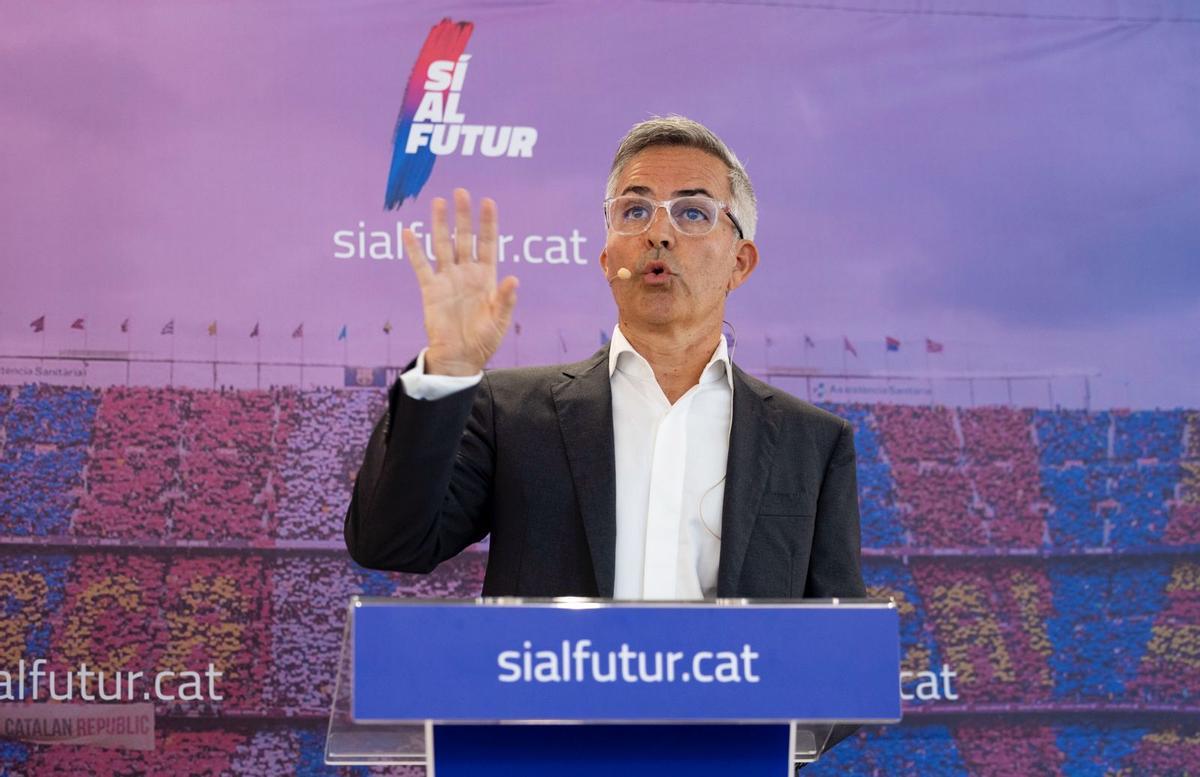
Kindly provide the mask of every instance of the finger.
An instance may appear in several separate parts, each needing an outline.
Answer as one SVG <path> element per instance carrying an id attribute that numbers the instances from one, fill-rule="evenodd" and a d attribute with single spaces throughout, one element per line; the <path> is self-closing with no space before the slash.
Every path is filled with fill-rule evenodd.
<path id="1" fill-rule="evenodd" d="M 435 258 L 439 265 L 454 263 L 454 252 L 450 237 L 447 212 L 447 201 L 443 198 L 435 198 L 432 202 L 432 245 Z"/>
<path id="2" fill-rule="evenodd" d="M 460 188 L 454 190 L 455 214 L 455 236 L 456 262 L 469 262 L 473 260 L 474 250 L 472 237 L 473 233 L 471 217 L 471 204 L 469 192 L 464 189 Z"/>
<path id="3" fill-rule="evenodd" d="M 403 246 L 420 286 L 424 287 L 432 277 L 434 272 L 424 252 L 421 242 L 409 227 L 402 230 L 402 238 Z"/>
<path id="4" fill-rule="evenodd" d="M 506 331 L 512 319 L 517 299 L 518 279 L 513 276 L 507 276 L 498 286 L 493 297 L 497 310 L 498 321 L 501 331 Z"/>
<path id="5" fill-rule="evenodd" d="M 485 198 L 481 201 L 480 220 L 480 228 L 478 242 L 478 260 L 485 263 L 495 264 L 497 260 L 498 232 L 498 216 L 496 202 L 490 198 Z"/>

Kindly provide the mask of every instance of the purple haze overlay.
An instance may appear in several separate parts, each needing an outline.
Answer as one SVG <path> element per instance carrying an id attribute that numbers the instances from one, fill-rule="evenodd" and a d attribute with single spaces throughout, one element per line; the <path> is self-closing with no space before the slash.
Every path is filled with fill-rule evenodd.
<path id="1" fill-rule="evenodd" d="M 842 333 L 856 343 L 864 369 L 882 369 L 885 334 L 904 342 L 886 367 L 921 370 L 925 335 L 948 345 L 939 366 L 953 370 L 1097 370 L 1094 404 L 1195 407 L 1200 357 L 1200 20 L 1187 5 L 1155 4 L 1152 19 L 1135 6 L 1048 2 L 1026 17 L 1023 4 L 987 3 L 961 14 L 952 3 L 882 3 L 880 11 L 729 3 L 515 4 L 488 3 L 132 4 L 106 1 L 9 5 L 0 38 L 0 231 L 4 255 L 0 302 L 0 355 L 80 347 L 72 319 L 86 316 L 89 348 L 123 348 L 165 356 L 169 346 L 158 330 L 174 317 L 179 354 L 210 355 L 209 321 L 219 321 L 221 356 L 294 359 L 293 327 L 305 322 L 307 359 L 382 364 L 390 320 L 394 361 L 402 361 L 423 343 L 417 290 L 406 262 L 334 258 L 333 232 L 358 226 L 394 231 L 395 221 L 428 220 L 429 199 L 458 185 L 498 199 L 504 233 L 585 235 L 586 265 L 505 264 L 521 278 L 519 343 L 510 332 L 497 364 L 575 359 L 593 351 L 615 314 L 596 260 L 604 237 L 599 200 L 615 144 L 631 124 L 652 114 L 681 113 L 709 124 L 741 155 L 759 192 L 761 268 L 730 300 L 742 364 L 800 363 L 802 333 L 818 341 L 812 364 L 840 367 Z M 443 16 L 475 22 L 461 107 L 468 123 L 533 126 L 540 134 L 532 159 L 442 156 L 420 196 L 392 213 L 382 208 L 395 122 L 406 80 L 429 29 Z M 45 343 L 27 324 L 44 313 L 49 319 Z M 335 336 L 344 324 L 351 335 L 344 349 Z M 261 341 L 246 336 L 261 321 Z M 129 341 L 118 326 L 131 317 Z"/>

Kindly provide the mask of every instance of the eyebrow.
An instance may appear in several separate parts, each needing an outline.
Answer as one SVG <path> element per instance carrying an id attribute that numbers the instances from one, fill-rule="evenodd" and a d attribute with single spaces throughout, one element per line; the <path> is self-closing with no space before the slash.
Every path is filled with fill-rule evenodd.
<path id="1" fill-rule="evenodd" d="M 671 198 L 701 195 L 716 199 L 710 192 L 703 188 L 688 189 L 676 190 L 673 194 Z M 653 193 L 650 188 L 643 186 L 629 186 L 622 191 L 621 196 L 628 194 L 634 194 L 642 196 L 649 196 Z"/>

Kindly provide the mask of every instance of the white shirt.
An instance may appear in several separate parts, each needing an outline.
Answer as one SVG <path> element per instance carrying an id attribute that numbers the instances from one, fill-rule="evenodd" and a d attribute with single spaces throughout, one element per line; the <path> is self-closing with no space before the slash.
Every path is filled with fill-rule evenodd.
<path id="1" fill-rule="evenodd" d="M 616 483 L 616 541 L 614 595 L 616 599 L 697 600 L 716 596 L 724 488 L 732 414 L 732 370 L 724 335 L 702 373 L 699 381 L 672 405 L 663 393 L 648 362 L 633 349 L 618 327 L 614 328 L 609 355 L 609 371 L 613 410 Z M 479 383 L 483 374 L 461 377 L 424 375 L 424 350 L 413 369 L 400 376 L 407 394 L 416 399 L 437 399 Z"/>
<path id="2" fill-rule="evenodd" d="M 616 550 L 614 598 L 623 599 L 689 600 L 715 597 L 722 521 L 722 510 L 732 408 L 732 374 L 726 341 L 723 336 L 696 384 L 672 405 L 661 389 L 648 362 L 633 349 L 617 326 L 610 345 L 609 369 L 613 408 L 616 480 Z"/>

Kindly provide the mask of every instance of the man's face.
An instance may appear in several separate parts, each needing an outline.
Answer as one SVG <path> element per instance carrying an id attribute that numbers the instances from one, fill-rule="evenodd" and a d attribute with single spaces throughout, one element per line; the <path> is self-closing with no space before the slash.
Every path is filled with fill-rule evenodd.
<path id="1" fill-rule="evenodd" d="M 757 252 L 752 242 L 739 239 L 733 221 L 723 212 L 718 215 L 715 229 L 703 236 L 681 234 L 673 226 L 664 208 L 654 212 L 649 228 L 639 235 L 619 235 L 610 230 L 599 262 L 607 277 L 615 278 L 618 270 L 625 267 L 633 274 L 629 280 L 613 279 L 611 285 L 621 321 L 655 327 L 691 327 L 720 326 L 726 294 L 745 280 L 757 263 Z M 719 158 L 698 149 L 674 146 L 653 146 L 638 153 L 626 165 L 617 183 L 615 196 L 636 194 L 657 202 L 700 193 L 728 204 L 731 198 L 727 167 Z"/>

